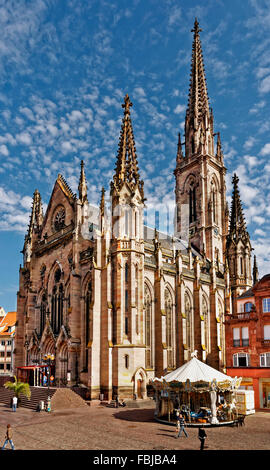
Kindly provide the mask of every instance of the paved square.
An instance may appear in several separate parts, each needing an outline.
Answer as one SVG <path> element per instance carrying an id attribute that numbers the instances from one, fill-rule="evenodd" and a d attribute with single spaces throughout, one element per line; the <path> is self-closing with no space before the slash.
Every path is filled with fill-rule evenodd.
<path id="1" fill-rule="evenodd" d="M 198 430 L 187 428 L 188 437 L 175 438 L 174 427 L 154 421 L 154 409 L 133 409 L 129 408 L 119 409 L 109 408 L 93 403 L 89 408 L 56 411 L 49 414 L 44 412 L 40 413 L 22 408 L 17 409 L 15 413 L 5 405 L 0 405 L 0 429 L 1 445 L 4 440 L 7 422 L 11 424 L 13 431 L 13 439 L 16 450 L 114 450 L 199 450 Z M 207 430 L 206 450 L 270 450 L 270 413 L 264 412 L 259 412 L 254 415 L 247 416 L 243 427 L 231 427 L 211 428 Z"/>

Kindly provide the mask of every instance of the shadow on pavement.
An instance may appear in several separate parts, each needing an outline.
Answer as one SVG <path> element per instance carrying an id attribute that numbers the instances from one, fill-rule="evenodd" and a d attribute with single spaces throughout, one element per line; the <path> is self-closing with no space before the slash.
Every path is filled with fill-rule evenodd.
<path id="1" fill-rule="evenodd" d="M 152 409 L 127 409 L 127 410 L 114 413 L 113 416 L 117 419 L 126 420 L 124 421 L 143 422 L 154 422 L 154 410 Z"/>

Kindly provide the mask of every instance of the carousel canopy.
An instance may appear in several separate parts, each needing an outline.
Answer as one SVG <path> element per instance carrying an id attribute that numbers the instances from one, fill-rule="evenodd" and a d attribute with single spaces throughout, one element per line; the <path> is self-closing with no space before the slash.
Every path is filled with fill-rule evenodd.
<path id="1" fill-rule="evenodd" d="M 223 386 L 230 389 L 236 387 L 237 389 L 239 385 L 238 382 L 242 379 L 233 378 L 213 368 L 197 359 L 197 357 L 193 357 L 190 361 L 184 364 L 179 368 L 171 372 L 165 376 L 160 378 L 156 378 L 152 381 L 157 384 L 162 382 L 169 384 L 184 384 L 188 382 L 191 384 L 199 383 L 206 383 L 211 384 L 214 382 L 219 386 Z"/>

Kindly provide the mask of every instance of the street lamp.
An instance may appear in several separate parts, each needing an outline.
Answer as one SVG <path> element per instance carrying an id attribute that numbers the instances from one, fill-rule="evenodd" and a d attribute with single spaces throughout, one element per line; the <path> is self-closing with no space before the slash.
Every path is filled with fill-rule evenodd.
<path id="1" fill-rule="evenodd" d="M 43 359 L 46 364 L 48 365 L 49 369 L 49 374 L 46 375 L 49 375 L 48 380 L 48 395 L 49 393 L 49 386 L 51 371 L 51 365 L 55 358 L 56 357 L 52 354 L 48 353 L 49 354 L 44 355 Z"/>

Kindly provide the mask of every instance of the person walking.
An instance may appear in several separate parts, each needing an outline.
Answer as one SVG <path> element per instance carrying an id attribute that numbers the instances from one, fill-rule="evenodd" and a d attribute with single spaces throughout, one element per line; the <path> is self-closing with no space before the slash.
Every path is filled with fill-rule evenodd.
<path id="1" fill-rule="evenodd" d="M 206 432 L 205 431 L 202 427 L 199 427 L 198 433 L 198 437 L 200 441 L 200 450 L 203 450 L 204 448 L 205 440 L 207 436 Z"/>
<path id="2" fill-rule="evenodd" d="M 14 395 L 12 402 L 12 408 L 13 412 L 17 412 L 16 411 L 18 400 L 19 399 L 15 396 Z"/>
<path id="3" fill-rule="evenodd" d="M 8 423 L 7 428 L 5 439 L 4 446 L 3 444 L 2 450 L 4 450 L 7 443 L 9 442 L 12 449 L 12 450 L 16 450 L 15 449 L 12 439 L 12 433 L 13 435 L 12 431 L 10 423 L 9 425 Z"/>
<path id="4" fill-rule="evenodd" d="M 182 430 L 187 438 L 188 436 L 188 435 L 185 429 L 185 420 L 182 414 L 180 412 L 179 417 L 180 418 L 176 420 L 180 423 L 178 424 L 179 430 L 178 435 L 175 437 L 178 438 L 181 436 Z"/>

